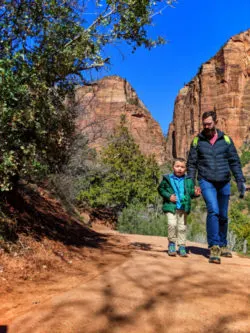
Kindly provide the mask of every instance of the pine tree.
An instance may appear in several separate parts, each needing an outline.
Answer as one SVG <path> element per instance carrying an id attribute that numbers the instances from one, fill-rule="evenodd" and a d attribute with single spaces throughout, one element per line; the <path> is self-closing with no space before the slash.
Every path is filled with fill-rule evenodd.
<path id="1" fill-rule="evenodd" d="M 101 159 L 106 171 L 103 175 L 95 176 L 89 189 L 81 192 L 79 196 L 79 200 L 87 200 L 91 206 L 98 207 L 110 207 L 123 208 L 133 202 L 138 202 L 146 204 L 155 202 L 157 192 L 156 188 L 158 183 L 159 173 L 159 168 L 153 156 L 146 157 L 141 153 L 139 148 L 130 134 L 125 124 L 125 120 L 123 117 L 120 123 L 111 139 L 107 148 L 103 150 Z"/>

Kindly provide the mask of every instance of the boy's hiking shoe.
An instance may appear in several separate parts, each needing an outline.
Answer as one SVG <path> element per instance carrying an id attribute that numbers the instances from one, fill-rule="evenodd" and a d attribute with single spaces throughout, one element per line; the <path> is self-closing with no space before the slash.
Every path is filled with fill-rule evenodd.
<path id="1" fill-rule="evenodd" d="M 232 254 L 230 250 L 225 246 L 226 247 L 221 247 L 221 256 L 223 257 L 232 258 Z"/>
<path id="2" fill-rule="evenodd" d="M 180 245 L 182 246 L 179 246 L 179 256 L 182 257 L 188 257 L 187 250 L 186 252 L 186 247 L 184 245 Z"/>
<path id="3" fill-rule="evenodd" d="M 219 246 L 217 245 L 213 245 L 210 249 L 209 263 L 211 263 L 220 264 L 221 262 L 220 256 L 221 254 L 221 250 Z"/>
<path id="4" fill-rule="evenodd" d="M 169 243 L 168 250 L 168 255 L 171 256 L 176 256 L 177 254 L 176 250 L 175 243 Z"/>

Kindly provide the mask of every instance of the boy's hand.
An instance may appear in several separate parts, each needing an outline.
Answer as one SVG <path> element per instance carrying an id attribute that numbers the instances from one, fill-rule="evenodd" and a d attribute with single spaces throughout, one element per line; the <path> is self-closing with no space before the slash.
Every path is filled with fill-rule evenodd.
<path id="1" fill-rule="evenodd" d="M 170 201 L 174 203 L 176 203 L 177 200 L 176 195 L 175 196 L 174 194 L 170 196 Z"/>
<path id="2" fill-rule="evenodd" d="M 201 191 L 200 187 L 196 187 L 195 185 L 195 196 L 200 196 L 201 195 Z"/>

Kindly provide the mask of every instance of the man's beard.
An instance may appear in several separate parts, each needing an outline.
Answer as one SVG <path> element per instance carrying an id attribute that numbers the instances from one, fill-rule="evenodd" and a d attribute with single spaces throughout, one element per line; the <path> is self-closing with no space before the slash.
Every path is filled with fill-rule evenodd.
<path id="1" fill-rule="evenodd" d="M 207 129 L 209 128 L 204 129 L 204 133 L 206 137 L 212 138 L 215 134 L 216 132 L 216 128 L 214 127 L 210 129 Z"/>

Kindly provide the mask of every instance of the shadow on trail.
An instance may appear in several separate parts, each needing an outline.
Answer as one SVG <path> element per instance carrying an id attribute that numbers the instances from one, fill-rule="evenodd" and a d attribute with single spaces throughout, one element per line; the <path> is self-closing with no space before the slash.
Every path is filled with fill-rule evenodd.
<path id="1" fill-rule="evenodd" d="M 21 186 L 21 185 L 13 191 L 5 194 L 5 197 L 3 201 L 3 209 L 10 218 L 17 223 L 5 234 L 6 238 L 12 241 L 18 240 L 18 234 L 23 233 L 31 235 L 37 240 L 40 240 L 44 237 L 62 242 L 67 245 L 82 246 L 92 247 L 96 248 L 100 247 L 102 243 L 106 241 L 108 237 L 98 233 L 90 229 L 76 218 L 70 215 L 65 211 L 60 203 L 53 198 L 49 197 L 47 193 L 42 193 L 31 185 Z"/>
<path id="2" fill-rule="evenodd" d="M 4 326 L 0 325 L 0 333 L 7 333 L 8 331 L 8 327 L 4 325 L 2 325 Z"/>
<path id="3" fill-rule="evenodd" d="M 132 246 L 132 248 L 145 251 L 149 251 L 152 250 L 152 245 L 147 243 L 139 242 L 133 242 L 129 244 L 131 245 L 129 246 Z"/>
<path id="4" fill-rule="evenodd" d="M 195 246 L 186 246 L 187 253 L 190 254 L 200 255 L 206 257 L 204 258 L 209 258 L 209 249 Z M 162 250 L 160 250 L 154 249 L 155 253 L 156 252 L 164 253 L 168 255 L 168 249 Z M 176 257 L 171 257 L 174 258 Z M 178 254 L 178 251 L 177 252 Z"/>
<path id="5" fill-rule="evenodd" d="M 207 258 L 209 257 L 209 249 L 193 246 L 187 246 L 187 249 L 188 253 L 196 254 L 197 255 L 201 255 Z"/>
<path id="6" fill-rule="evenodd" d="M 203 333 L 240 332 L 245 332 L 243 322 L 249 320 L 248 307 L 248 301 L 249 279 L 247 284 L 242 281 L 242 272 L 239 268 L 235 270 L 233 280 L 230 271 L 225 267 L 212 266 L 207 264 L 195 265 L 181 259 L 178 265 L 160 255 L 156 258 L 151 256 L 149 252 L 144 252 L 116 269 L 109 272 L 90 284 L 77 289 L 76 294 L 67 296 L 55 303 L 52 311 L 41 310 L 37 312 L 38 317 L 37 326 L 32 326 L 35 332 L 39 330 L 39 323 L 45 323 L 45 331 L 51 331 L 52 327 L 57 328 L 54 332 L 61 332 L 65 331 L 67 323 L 74 323 L 69 331 L 91 333 L 158 332 L 156 333 L 176 332 L 180 333 L 188 331 Z M 19 333 L 29 333 L 29 323 L 32 319 L 31 315 L 19 322 L 20 327 L 25 328 Z M 234 305 L 234 300 L 237 300 L 237 306 Z"/>

